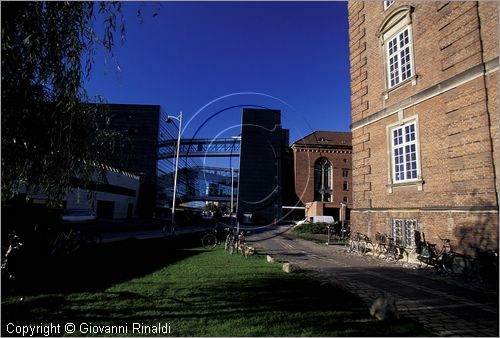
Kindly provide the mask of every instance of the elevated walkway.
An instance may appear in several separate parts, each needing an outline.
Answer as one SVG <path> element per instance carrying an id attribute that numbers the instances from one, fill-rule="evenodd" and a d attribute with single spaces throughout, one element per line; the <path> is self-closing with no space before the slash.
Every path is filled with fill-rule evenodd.
<path id="1" fill-rule="evenodd" d="M 181 140 L 179 151 L 179 157 L 238 157 L 240 154 L 240 138 L 215 138 L 213 139 L 187 139 Z M 158 160 L 176 157 L 175 156 L 177 145 L 177 140 L 174 139 L 162 140 L 159 143 L 159 149 Z"/>

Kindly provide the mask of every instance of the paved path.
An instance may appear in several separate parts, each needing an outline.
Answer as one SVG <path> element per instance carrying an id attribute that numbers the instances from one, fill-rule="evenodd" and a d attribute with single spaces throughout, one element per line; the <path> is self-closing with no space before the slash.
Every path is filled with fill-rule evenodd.
<path id="1" fill-rule="evenodd" d="M 137 239 L 139 240 L 168 237 L 172 237 L 171 227 L 169 226 L 164 229 L 160 227 L 151 229 L 138 229 L 130 230 L 124 229 L 117 231 L 101 233 L 101 238 L 100 242 L 101 244 L 121 241 L 129 239 Z M 177 227 L 175 230 L 175 236 L 184 235 L 197 233 L 201 233 L 209 229 L 213 228 L 213 226 L 185 226 L 181 227 Z"/>
<path id="2" fill-rule="evenodd" d="M 477 286 L 472 286 L 431 272 L 408 268 L 394 262 L 387 262 L 380 259 L 348 253 L 344 246 L 334 245 L 328 246 L 294 238 L 287 235 L 285 226 L 272 231 L 253 234 L 248 238 L 258 248 L 281 260 L 294 263 L 306 269 L 315 271 L 318 277 L 333 283 L 339 284 L 360 297 L 369 305 L 380 295 L 388 293 L 395 297 L 398 309 L 401 315 L 414 319 L 439 336 L 499 336 L 499 313 L 498 290 L 490 290 Z"/>

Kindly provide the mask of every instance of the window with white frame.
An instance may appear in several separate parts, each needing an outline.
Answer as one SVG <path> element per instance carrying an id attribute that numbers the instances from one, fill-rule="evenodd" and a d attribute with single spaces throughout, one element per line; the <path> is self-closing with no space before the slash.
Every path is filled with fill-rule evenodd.
<path id="1" fill-rule="evenodd" d="M 393 182 L 397 183 L 415 180 L 419 179 L 420 175 L 420 167 L 418 161 L 418 149 L 417 126 L 416 121 L 414 121 L 403 125 L 395 127 L 391 129 L 392 157 L 392 166 Z"/>
<path id="2" fill-rule="evenodd" d="M 412 77 L 413 73 L 411 37 L 410 27 L 408 26 L 393 37 L 388 41 L 386 46 L 387 54 L 387 72 L 389 89 L 400 83 Z"/>
<path id="3" fill-rule="evenodd" d="M 388 9 L 395 1 L 393 0 L 389 0 L 391 1 L 384 1 L 384 10 Z"/>
<path id="4" fill-rule="evenodd" d="M 415 232 L 417 229 L 417 219 L 393 219 L 392 230 L 394 240 L 396 245 L 408 248 L 412 248 L 415 247 Z"/>

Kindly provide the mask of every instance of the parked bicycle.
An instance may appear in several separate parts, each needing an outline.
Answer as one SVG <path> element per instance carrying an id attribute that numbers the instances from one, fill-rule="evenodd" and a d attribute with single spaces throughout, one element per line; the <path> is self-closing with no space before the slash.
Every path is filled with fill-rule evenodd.
<path id="1" fill-rule="evenodd" d="M 7 278 L 10 282 L 16 278 L 17 271 L 15 270 L 19 268 L 19 262 L 20 252 L 23 246 L 20 238 L 16 233 L 12 233 L 8 235 L 8 241 L 5 247 L 2 247 L 2 258 L 1 263 L 2 279 Z"/>
<path id="2" fill-rule="evenodd" d="M 384 253 L 385 258 L 391 260 L 398 260 L 403 259 L 406 255 L 406 259 L 408 262 L 408 253 L 404 247 L 402 246 L 397 245 L 394 239 L 395 238 L 387 237 L 388 242 L 387 245 L 386 250 Z"/>
<path id="3" fill-rule="evenodd" d="M 363 254 L 367 253 L 370 249 L 369 250 L 368 246 L 372 246 L 372 242 L 368 236 L 358 232 L 356 232 L 350 239 L 349 252 L 352 252 L 356 253 Z"/>
<path id="4" fill-rule="evenodd" d="M 232 254 L 238 251 L 238 249 L 241 238 L 236 228 L 230 228 L 226 236 L 225 245 L 225 250 L 226 250 L 231 254 Z"/>
<path id="5" fill-rule="evenodd" d="M 225 243 L 225 250 L 229 250 L 229 244 L 230 240 L 234 237 L 234 233 L 236 232 L 236 228 L 224 227 L 226 228 L 222 229 L 217 226 L 209 230 L 204 233 L 201 239 L 202 245 L 205 249 L 214 249 L 215 247 L 223 242 Z"/>
<path id="6" fill-rule="evenodd" d="M 417 256 L 417 259 L 427 265 L 440 269 L 453 276 L 460 276 L 468 273 L 471 267 L 468 267 L 470 260 L 464 255 L 455 252 L 449 239 L 439 238 L 442 242 L 442 246 L 439 250 L 436 248 L 437 244 L 432 244 L 428 242 L 424 239 L 420 244 L 420 252 Z"/>
<path id="7" fill-rule="evenodd" d="M 101 240 L 101 236 L 99 232 L 88 229 L 82 229 L 75 227 L 68 227 L 58 233 L 56 237 L 49 243 L 49 256 L 57 256 L 74 254 L 75 253 L 82 248 L 87 246 L 96 244 L 100 244 Z"/>
<path id="8" fill-rule="evenodd" d="M 376 232 L 375 239 L 376 243 L 374 248 L 374 252 L 377 256 L 378 257 L 387 251 L 387 235 L 379 232 Z"/>
<path id="9" fill-rule="evenodd" d="M 347 243 L 349 241 L 350 237 L 350 229 L 349 222 L 345 221 L 341 228 L 340 233 L 340 240 L 341 240 Z"/>
<path id="10" fill-rule="evenodd" d="M 374 249 L 375 254 L 379 257 L 383 255 L 385 259 L 394 260 L 400 260 L 406 256 L 407 262 L 408 260 L 409 254 L 403 246 L 396 245 L 394 238 L 388 237 L 388 235 L 383 233 L 377 232 L 375 236 L 376 243 Z"/>
<path id="11" fill-rule="evenodd" d="M 219 227 L 213 227 L 215 228 L 209 230 L 204 233 L 201 239 L 202 245 L 205 249 L 212 249 L 214 248 L 224 240 L 226 236 L 225 235 L 229 230 L 229 228 L 225 228 L 223 232 Z"/>

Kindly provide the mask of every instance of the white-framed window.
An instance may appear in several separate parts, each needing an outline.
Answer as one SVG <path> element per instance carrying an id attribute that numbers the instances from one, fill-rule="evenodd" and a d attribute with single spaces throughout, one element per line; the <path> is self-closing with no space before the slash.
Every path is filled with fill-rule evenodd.
<path id="1" fill-rule="evenodd" d="M 390 130 L 392 157 L 392 168 L 393 182 L 398 183 L 417 180 L 420 178 L 420 166 L 418 152 L 419 151 L 418 147 L 417 122 L 413 121 L 403 125 L 394 127 Z"/>
<path id="2" fill-rule="evenodd" d="M 390 0 L 388 1 L 384 1 L 384 10 L 388 9 L 395 1 L 394 0 Z"/>
<path id="3" fill-rule="evenodd" d="M 414 73 L 412 57 L 412 44 L 410 27 L 407 26 L 387 41 L 386 45 L 387 57 L 387 67 L 388 87 L 391 88 L 399 84 L 412 77 Z"/>
<path id="4" fill-rule="evenodd" d="M 389 92 L 393 89 L 403 84 L 411 81 L 412 85 L 417 85 L 417 75 L 415 66 L 412 31 L 412 14 L 414 11 L 414 7 L 410 5 L 401 5 L 393 9 L 384 19 L 377 30 L 377 35 L 383 49 L 384 58 L 383 63 L 386 87 L 383 93 L 385 99 L 389 99 Z"/>
<path id="5" fill-rule="evenodd" d="M 392 230 L 394 240 L 396 245 L 408 248 L 415 248 L 415 232 L 417 229 L 417 219 L 393 219 Z"/>

